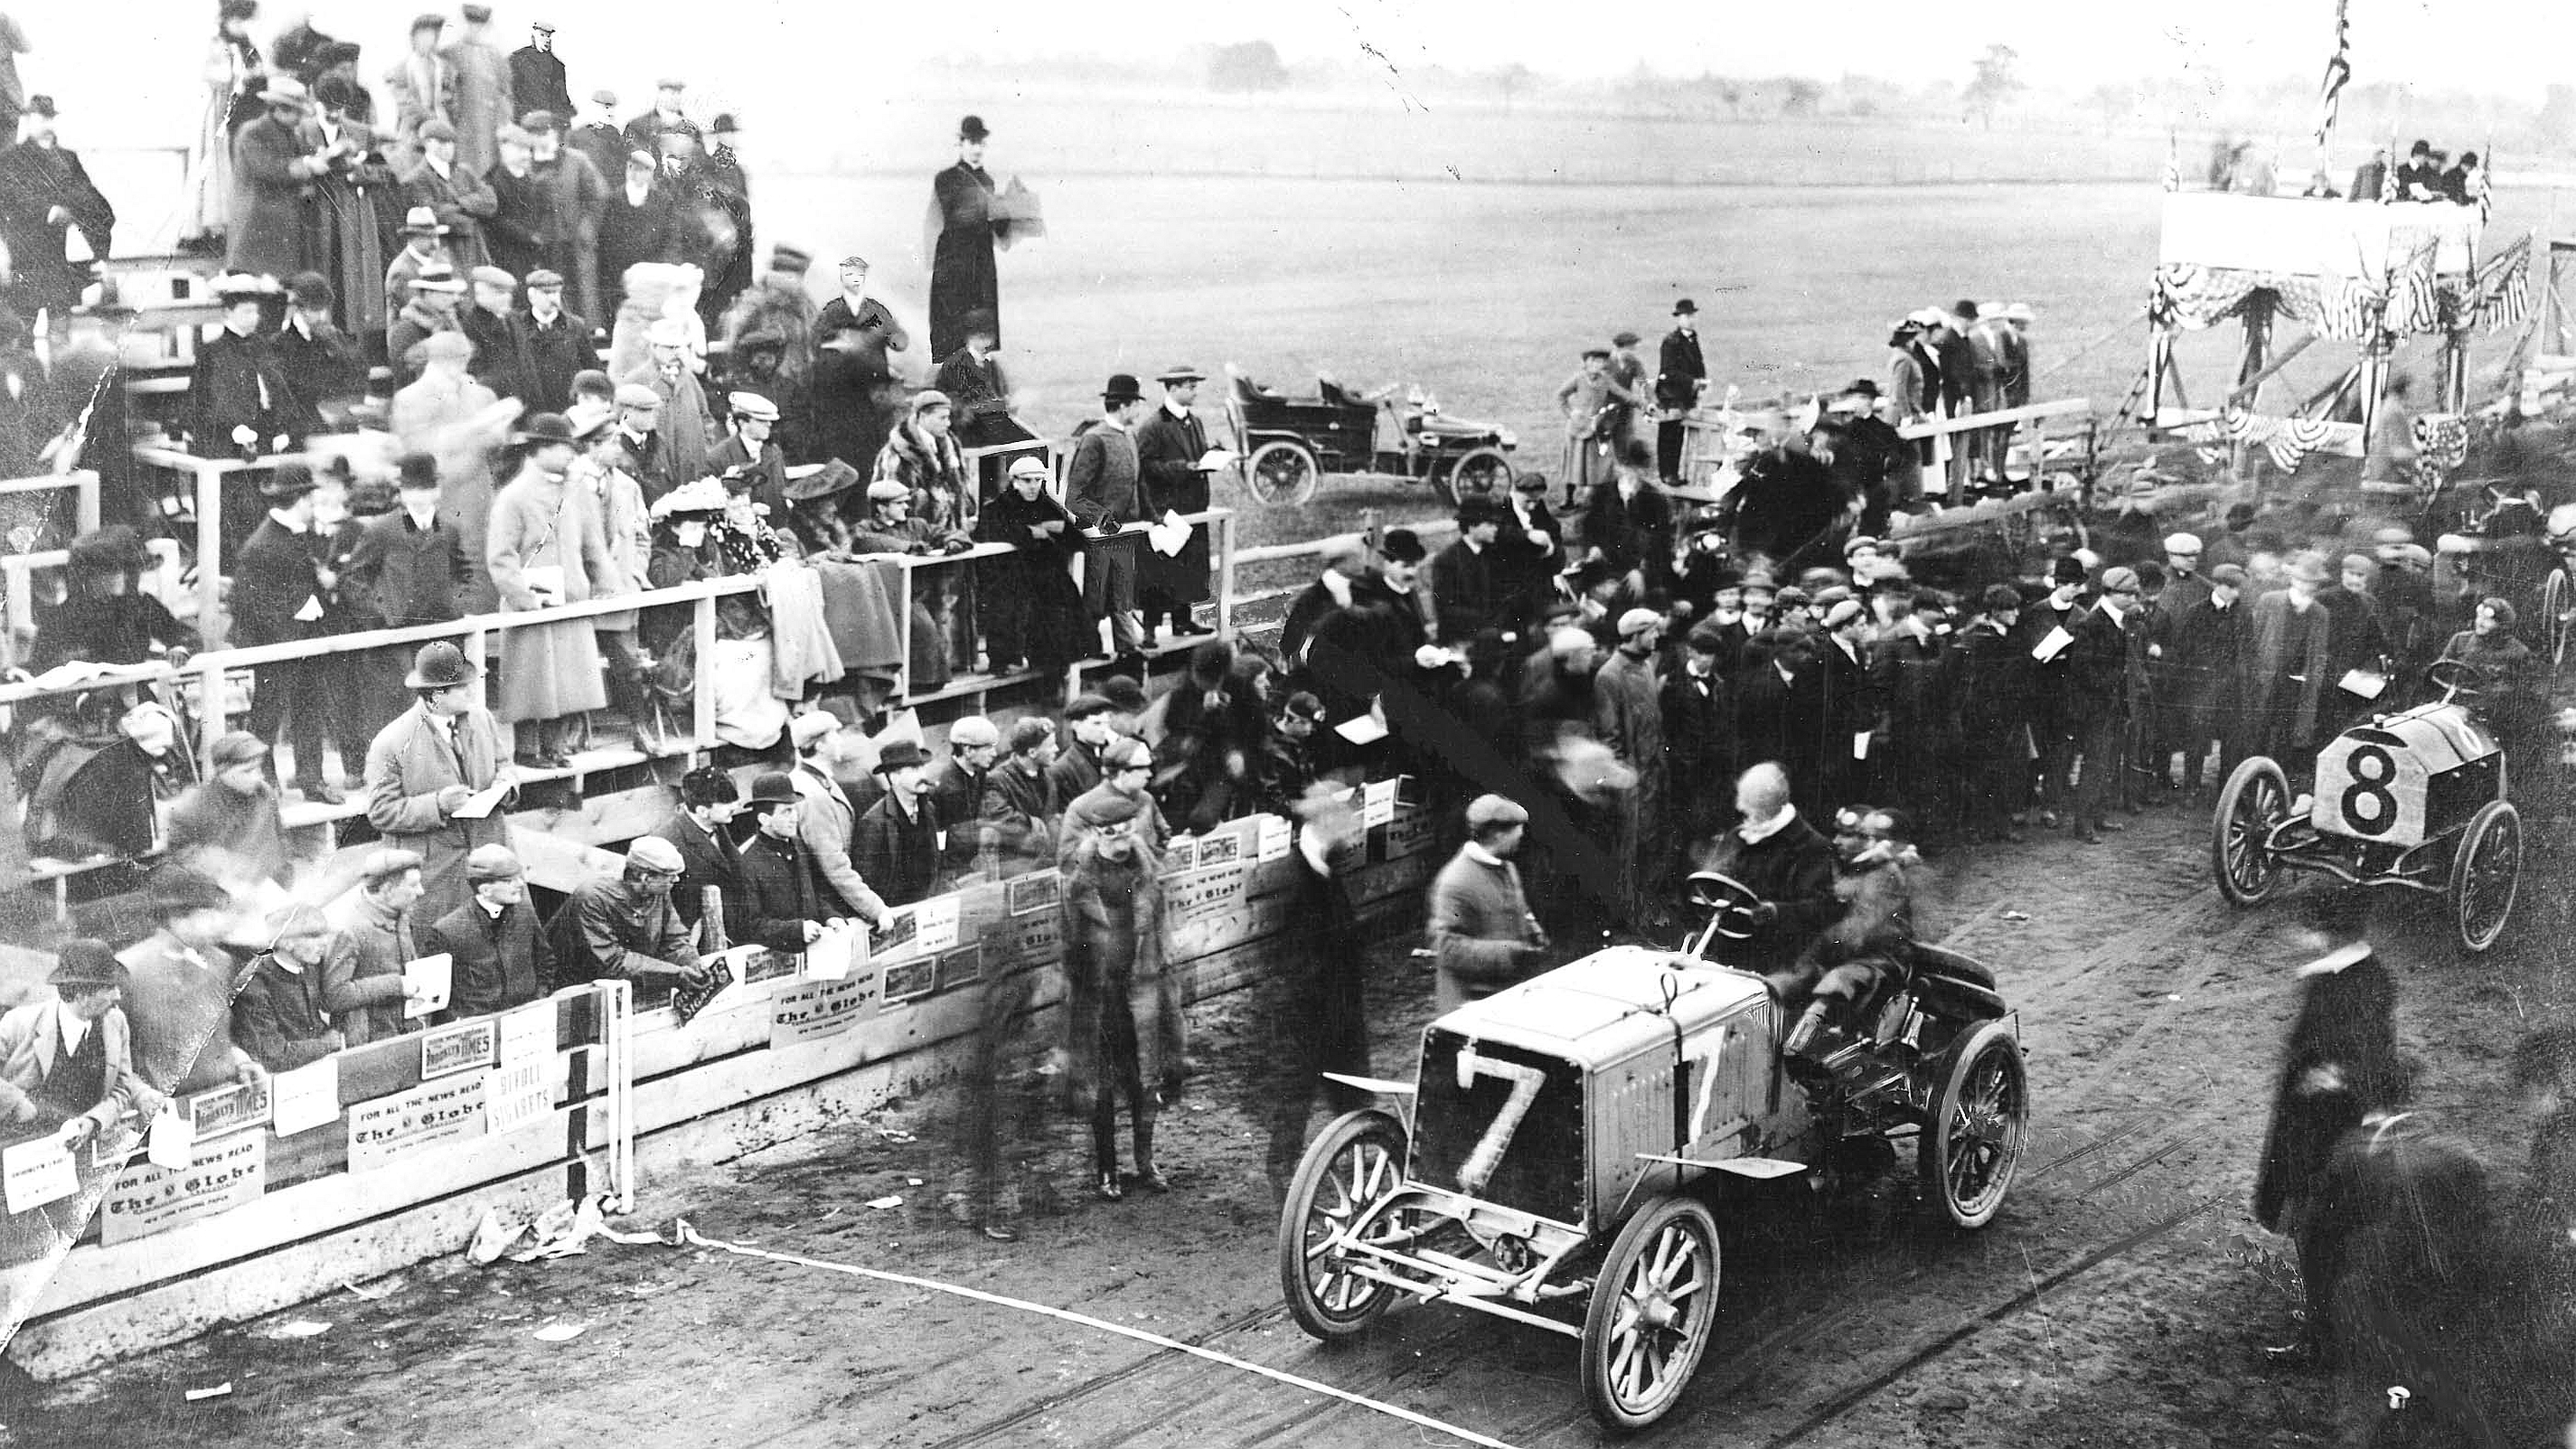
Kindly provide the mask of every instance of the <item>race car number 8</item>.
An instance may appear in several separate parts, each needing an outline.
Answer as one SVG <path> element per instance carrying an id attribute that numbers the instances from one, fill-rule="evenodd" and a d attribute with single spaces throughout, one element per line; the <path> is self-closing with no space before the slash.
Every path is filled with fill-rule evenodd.
<path id="1" fill-rule="evenodd" d="M 2389 786 L 2397 779 L 2397 763 L 2383 747 L 2366 744 L 2353 749 L 2344 762 L 2350 781 L 2340 797 L 2339 807 L 2348 828 L 2356 834 L 2375 836 L 2387 833 L 2397 818 L 2397 802 Z"/>

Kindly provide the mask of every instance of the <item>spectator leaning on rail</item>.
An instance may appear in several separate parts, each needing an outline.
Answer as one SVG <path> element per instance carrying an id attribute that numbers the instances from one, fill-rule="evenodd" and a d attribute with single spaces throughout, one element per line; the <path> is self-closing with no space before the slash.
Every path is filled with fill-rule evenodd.
<path id="1" fill-rule="evenodd" d="M 947 833 L 929 774 L 932 756 L 917 740 L 894 739 L 882 748 L 874 770 L 886 778 L 886 793 L 855 822 L 851 849 L 861 876 L 873 884 L 890 906 L 909 905 L 936 892 Z"/>
<path id="2" fill-rule="evenodd" d="M 368 820 L 388 845 L 414 851 L 422 857 L 425 894 L 419 906 L 424 919 L 440 920 L 467 900 L 466 864 L 469 853 L 481 845 L 508 843 L 508 818 L 497 805 L 478 815 L 459 815 L 481 794 L 508 780 L 498 727 L 489 712 L 476 706 L 474 685 L 481 673 L 453 643 L 441 639 L 422 646 L 405 681 L 417 703 L 376 736 L 367 757 Z"/>
<path id="3" fill-rule="evenodd" d="M 746 808 L 756 816 L 757 829 L 741 851 L 744 908 L 735 929 L 738 940 L 789 955 L 799 954 L 821 934 L 823 923 L 831 914 L 823 908 L 823 885 L 799 836 L 800 794 L 788 774 L 773 772 L 756 777 Z"/>
<path id="4" fill-rule="evenodd" d="M 489 844 L 476 848 L 466 859 L 466 878 L 472 894 L 468 902 L 430 925 L 422 938 L 423 949 L 451 956 L 452 987 L 449 1006 L 437 1019 L 444 1022 L 508 1010 L 538 1000 L 556 975 L 549 941 L 528 898 L 522 863 L 505 845 Z"/>
<path id="5" fill-rule="evenodd" d="M 405 1013 L 414 996 L 406 990 L 404 968 L 425 953 L 416 945 L 414 909 L 423 898 L 422 857 L 408 850 L 378 849 L 361 861 L 359 890 L 332 941 L 323 966 L 323 1002 L 353 1046 L 418 1030 L 419 1020 Z"/>
<path id="6" fill-rule="evenodd" d="M 121 1003 L 130 975 L 104 941 L 84 938 L 65 942 L 49 977 L 55 996 L 16 1007 L 0 1018 L 0 1111 L 13 1125 L 9 1134 L 21 1140 L 39 1133 L 55 1133 L 72 1149 L 107 1137 L 129 1113 L 139 1127 L 158 1111 L 162 1096 L 136 1072 L 131 1029 Z"/>
<path id="7" fill-rule="evenodd" d="M 827 711 L 816 710 L 793 717 L 788 730 L 799 757 L 791 776 L 804 803 L 799 822 L 800 836 L 830 891 L 824 902 L 831 914 L 850 914 L 882 928 L 890 918 L 889 906 L 858 870 L 853 850 L 853 830 L 858 816 L 836 772 L 844 751 L 840 721 Z"/>
<path id="8" fill-rule="evenodd" d="M 320 909 L 294 902 L 270 914 L 271 947 L 254 961 L 230 1011 L 234 1040 L 270 1072 L 294 1071 L 343 1048 L 348 1040 L 334 1025 L 325 998 L 323 968 L 335 934 Z"/>
<path id="9" fill-rule="evenodd" d="M 1548 936 L 1529 907 L 1513 857 L 1517 854 L 1529 819 L 1526 809 L 1506 797 L 1488 793 L 1471 802 L 1465 811 L 1469 839 L 1435 879 L 1429 892 L 1426 931 L 1435 963 L 1435 1009 L 1441 1013 L 1500 990 L 1531 974 L 1549 950 Z"/>
<path id="10" fill-rule="evenodd" d="M 661 987 L 703 984 L 708 974 L 668 896 L 683 867 L 678 851 L 658 837 L 646 836 L 631 843 L 619 876 L 588 880 L 568 899 L 549 925 L 549 944 L 565 984 L 602 979 L 621 979 Z"/>
<path id="11" fill-rule="evenodd" d="M 257 1078 L 263 1073 L 255 1059 L 235 1046 L 229 1031 L 235 963 L 222 943 L 237 914 L 230 898 L 214 879 L 184 866 L 164 865 L 147 880 L 144 896 L 157 925 L 152 935 L 117 954 L 132 975 L 126 989 L 135 1068 L 152 1087 L 164 1093 L 193 1092 Z"/>
<path id="12" fill-rule="evenodd" d="M 730 772 L 710 765 L 686 773 L 678 784 L 678 810 L 652 833 L 674 845 L 684 861 L 682 878 L 674 886 L 674 905 L 684 921 L 698 933 L 701 949 L 719 949 L 704 930 L 710 890 L 719 906 L 724 943 L 729 943 L 743 931 L 741 859 L 727 826 L 742 809 L 740 792 Z"/>
<path id="13" fill-rule="evenodd" d="M 1014 723 L 1007 753 L 985 777 L 978 813 L 978 834 L 990 835 L 1003 877 L 1052 866 L 1056 858 L 1055 839 L 1057 807 L 1049 775 L 1056 752 L 1056 730 L 1052 721 L 1033 714 Z"/>

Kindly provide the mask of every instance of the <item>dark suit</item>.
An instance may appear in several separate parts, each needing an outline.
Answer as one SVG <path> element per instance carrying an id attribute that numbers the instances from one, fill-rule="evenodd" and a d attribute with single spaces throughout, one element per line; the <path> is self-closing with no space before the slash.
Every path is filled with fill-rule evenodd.
<path id="1" fill-rule="evenodd" d="M 2114 802 L 2133 807 L 2138 799 L 2138 780 L 2131 767 L 2132 731 L 2148 721 L 2147 636 L 2141 609 L 2133 607 L 2118 621 L 2099 605 L 2081 616 L 2071 631 L 2067 704 L 2083 758 L 2076 804 L 2077 817 L 2086 825 L 2098 827 Z"/>
<path id="2" fill-rule="evenodd" d="M 367 392 L 368 368 L 359 347 L 327 321 L 310 336 L 299 330 L 292 320 L 271 338 L 272 353 L 300 412 L 319 422 L 325 404 L 345 405 L 362 399 Z"/>
<path id="3" fill-rule="evenodd" d="M 75 265 L 66 260 L 67 230 L 78 226 L 93 257 L 110 256 L 115 210 L 89 177 L 76 154 L 60 145 L 41 145 L 29 139 L 0 151 L 0 237 L 11 256 L 13 277 L 6 294 L 11 305 L 30 323 L 38 308 L 51 308 L 58 329 L 87 281 L 87 264 Z M 51 216 L 57 206 L 69 215 L 60 225 Z"/>
<path id="4" fill-rule="evenodd" d="M 1678 328 L 1664 336 L 1659 351 L 1659 370 L 1652 389 L 1659 413 L 1685 413 L 1695 405 L 1700 387 L 1707 375 L 1700 344 L 1695 332 L 1685 333 Z M 1657 433 L 1657 458 L 1661 477 L 1666 483 L 1680 482 L 1685 429 L 1681 416 L 1659 418 Z"/>
<path id="5" fill-rule="evenodd" d="M 1505 627 L 1513 612 L 1508 567 L 1495 543 L 1478 550 L 1462 538 L 1443 549 L 1432 561 L 1430 579 L 1442 643 L 1455 647 L 1462 646 L 1486 627 Z"/>
<path id="6" fill-rule="evenodd" d="M 1777 915 L 1739 946 L 1730 947 L 1728 964 L 1758 973 L 1786 969 L 1813 938 L 1834 920 L 1840 909 L 1834 893 L 1834 859 L 1832 846 L 1801 814 L 1759 841 L 1747 843 L 1738 828 L 1723 834 L 1702 865 L 1744 883 L 1759 900 L 1775 905 Z"/>
<path id="7" fill-rule="evenodd" d="M 542 50 L 531 44 L 514 51 L 509 58 L 513 102 L 520 114 L 539 109 L 549 111 L 568 125 L 575 109 L 568 88 L 566 69 L 563 61 L 549 50 Z"/>
<path id="8" fill-rule="evenodd" d="M 1963 823 L 1969 831 L 2003 832 L 2011 814 L 2026 805 L 2029 791 L 2029 656 L 2027 647 L 1989 620 L 1979 620 L 1962 633 L 1955 648 L 1955 719 L 1965 771 Z"/>
<path id="9" fill-rule="evenodd" d="M 1555 594 L 1555 577 L 1566 565 L 1565 526 L 1539 497 L 1515 493 L 1506 502 L 1512 513 L 1504 521 L 1494 547 L 1498 567 L 1509 596 L 1505 611 L 1505 629 L 1514 628 L 1534 617 Z M 1549 539 L 1545 545 L 1531 541 L 1527 534 L 1534 529 Z"/>
<path id="10" fill-rule="evenodd" d="M 448 953 L 452 958 L 453 981 L 450 1005 L 439 1019 L 444 1022 L 504 1011 L 538 1000 L 554 976 L 550 944 L 539 926 L 533 907 L 525 902 L 505 908 L 497 918 L 471 899 L 430 926 L 420 949 Z"/>
<path id="11" fill-rule="evenodd" d="M 725 939 L 731 945 L 749 940 L 740 847 L 720 828 L 711 835 L 683 815 L 676 814 L 652 833 L 675 847 L 683 860 L 683 872 L 671 891 L 675 911 L 693 931 L 701 926 L 705 889 L 716 888 L 723 906 Z"/>
<path id="12" fill-rule="evenodd" d="M 340 594 L 354 602 L 362 594 L 385 628 L 454 621 L 462 616 L 456 593 L 471 578 L 458 533 L 450 519 L 433 514 L 429 528 L 418 526 L 406 511 L 398 510 L 368 519 L 350 568 L 341 581 Z"/>
<path id="13" fill-rule="evenodd" d="M 224 328 L 199 345 L 190 380 L 191 420 L 189 424 L 191 451 L 202 457 L 240 456 L 243 447 L 232 436 L 236 427 L 247 426 L 256 435 L 252 447 L 262 455 L 274 450 L 276 436 L 284 434 L 294 443 L 315 429 L 315 420 L 301 404 L 266 335 L 243 336 Z"/>
<path id="14" fill-rule="evenodd" d="M 1854 736 L 1877 727 L 1881 711 L 1879 693 L 1870 678 L 1866 656 L 1850 657 L 1830 638 L 1819 638 L 1814 645 L 1814 663 L 1801 670 L 1791 687 L 1792 730 L 1814 730 L 1805 779 L 1793 773 L 1792 786 L 1801 811 L 1816 819 L 1829 819 L 1833 810 L 1856 803 L 1865 772 L 1854 753 Z"/>
<path id="15" fill-rule="evenodd" d="M 255 960 L 231 1007 L 232 1041 L 271 1072 L 295 1070 L 331 1054 L 337 1047 L 322 999 L 321 969 L 318 963 L 299 972 L 286 970 L 272 954 L 264 954 Z"/>
<path id="16" fill-rule="evenodd" d="M 528 394 L 532 370 L 506 315 L 490 312 L 477 304 L 458 309 L 460 329 L 474 345 L 474 354 L 469 370 L 474 379 L 492 391 L 498 399 L 523 398 Z"/>
<path id="17" fill-rule="evenodd" d="M 321 619 L 298 620 L 310 602 L 328 602 L 316 573 L 319 542 L 312 534 L 291 532 L 270 517 L 253 532 L 233 562 L 233 642 L 240 647 L 291 643 L 324 637 Z M 309 784 L 322 781 L 323 724 L 331 709 L 330 681 L 334 660 L 324 656 L 276 661 L 255 669 L 252 707 L 244 727 L 273 746 L 283 718 L 295 756 L 296 779 Z"/>
<path id="18" fill-rule="evenodd" d="M 1205 511 L 1210 503 L 1209 475 L 1195 466 L 1209 449 L 1204 427 L 1195 413 L 1175 417 L 1169 406 L 1156 407 L 1135 431 L 1142 518 L 1158 522 L 1167 511 L 1187 515 Z M 1193 525 L 1189 539 L 1177 555 L 1168 557 L 1149 547 L 1139 552 L 1138 593 L 1144 627 L 1150 634 L 1158 618 L 1168 614 L 1177 630 L 1190 625 L 1190 605 L 1209 598 L 1209 546 L 1205 525 Z"/>
<path id="19" fill-rule="evenodd" d="M 590 322 L 568 311 L 559 310 L 550 323 L 540 323 L 526 310 L 513 312 L 507 322 L 524 370 L 522 396 L 531 412 L 567 412 L 572 400 L 572 379 L 580 371 L 598 369 L 600 361 L 592 340 Z"/>
<path id="20" fill-rule="evenodd" d="M 624 295 L 624 273 L 629 266 L 645 262 L 665 263 L 679 259 L 680 235 L 678 204 L 666 185 L 658 180 L 649 187 L 641 204 L 630 204 L 625 184 L 612 180 L 598 226 L 594 254 L 598 289 L 604 316 L 614 318 Z"/>
<path id="21" fill-rule="evenodd" d="M 824 919 L 820 885 L 809 855 L 797 840 L 782 841 L 761 833 L 743 846 L 740 857 L 745 910 L 735 928 L 738 940 L 785 954 L 801 954 L 806 946 L 802 925 Z"/>
<path id="22" fill-rule="evenodd" d="M 851 855 L 862 877 L 875 887 L 889 906 L 909 905 L 934 893 L 941 870 L 937 841 L 942 822 L 938 802 L 926 795 L 921 799 L 917 815 L 906 816 L 890 794 L 867 809 L 852 829 Z"/>

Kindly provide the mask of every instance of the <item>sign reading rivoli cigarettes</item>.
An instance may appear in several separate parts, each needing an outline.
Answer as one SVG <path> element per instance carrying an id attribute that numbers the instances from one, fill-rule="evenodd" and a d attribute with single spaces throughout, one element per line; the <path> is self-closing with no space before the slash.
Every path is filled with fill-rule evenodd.
<path id="1" fill-rule="evenodd" d="M 114 1176 L 99 1209 L 103 1245 L 109 1246 L 166 1231 L 216 1215 L 259 1198 L 265 1191 L 267 1133 L 247 1132 L 196 1143 L 188 1166 L 175 1169 L 137 1163 Z"/>
<path id="2" fill-rule="evenodd" d="M 355 1104 L 348 1108 L 349 1142 L 349 1170 L 353 1173 L 380 1169 L 407 1155 L 443 1143 L 485 1136 L 484 1075 L 466 1074 L 432 1082 L 393 1096 Z"/>

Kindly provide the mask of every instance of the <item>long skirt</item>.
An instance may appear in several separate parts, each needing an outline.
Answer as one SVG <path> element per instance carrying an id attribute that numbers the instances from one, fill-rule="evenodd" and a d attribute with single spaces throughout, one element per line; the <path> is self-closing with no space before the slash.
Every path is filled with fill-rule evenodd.
<path id="1" fill-rule="evenodd" d="M 504 634 L 493 713 L 503 722 L 542 721 L 604 708 L 608 700 L 592 621 L 586 618 L 513 629 Z"/>

